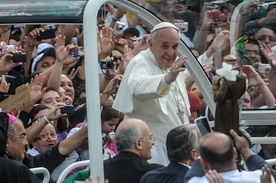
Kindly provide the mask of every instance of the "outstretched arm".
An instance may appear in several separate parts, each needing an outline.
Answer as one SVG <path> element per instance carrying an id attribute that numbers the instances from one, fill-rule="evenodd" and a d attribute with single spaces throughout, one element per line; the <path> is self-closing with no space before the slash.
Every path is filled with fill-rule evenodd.
<path id="1" fill-rule="evenodd" d="M 68 155 L 74 151 L 76 149 L 84 142 L 87 137 L 88 133 L 88 130 L 86 126 L 83 126 L 80 130 L 71 136 L 62 141 L 59 145 L 59 150 L 60 154 L 64 155 Z"/>

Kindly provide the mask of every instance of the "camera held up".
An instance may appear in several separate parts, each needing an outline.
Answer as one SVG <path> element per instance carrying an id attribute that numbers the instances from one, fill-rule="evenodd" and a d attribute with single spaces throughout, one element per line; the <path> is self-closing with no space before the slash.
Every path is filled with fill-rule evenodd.
<path id="1" fill-rule="evenodd" d="M 100 65 L 101 69 L 105 70 L 108 69 L 112 69 L 114 66 L 114 60 L 112 59 L 105 59 L 100 61 Z"/>

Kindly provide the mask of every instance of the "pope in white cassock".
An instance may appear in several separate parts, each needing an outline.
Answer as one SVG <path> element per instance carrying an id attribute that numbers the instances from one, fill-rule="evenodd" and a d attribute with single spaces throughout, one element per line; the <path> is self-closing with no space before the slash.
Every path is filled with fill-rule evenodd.
<path id="1" fill-rule="evenodd" d="M 165 165 L 169 163 L 165 147 L 167 133 L 172 129 L 185 123 L 189 123 L 190 106 L 187 94 L 183 72 L 185 69 L 183 66 L 187 58 L 186 56 L 177 57 L 180 38 L 179 29 L 169 22 L 163 22 L 156 25 L 153 29 L 150 37 L 148 41 L 149 48 L 133 57 L 126 69 L 120 86 L 113 105 L 113 108 L 117 109 L 125 114 L 125 119 L 132 118 L 137 118 L 146 122 L 149 126 L 156 140 L 152 149 L 152 158 L 149 162 L 159 163 Z"/>

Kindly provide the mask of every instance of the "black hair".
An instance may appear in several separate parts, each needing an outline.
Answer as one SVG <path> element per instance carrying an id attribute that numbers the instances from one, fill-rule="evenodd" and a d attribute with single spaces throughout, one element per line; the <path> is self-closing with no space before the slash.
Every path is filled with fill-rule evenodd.
<path id="1" fill-rule="evenodd" d="M 113 108 L 112 107 L 112 102 L 106 101 L 101 103 L 102 108 L 101 117 L 101 122 L 103 123 L 105 121 L 112 120 L 110 119 L 116 118 L 120 118 L 122 116 L 120 112 Z"/>
<path id="2" fill-rule="evenodd" d="M 189 155 L 191 150 L 193 149 L 197 149 L 198 147 L 198 140 L 199 134 L 195 126 L 191 124 L 185 124 L 187 125 L 180 126 L 173 129 L 168 133 L 166 140 L 166 144 L 168 159 L 172 162 L 180 162 L 186 159 L 189 159 Z"/>

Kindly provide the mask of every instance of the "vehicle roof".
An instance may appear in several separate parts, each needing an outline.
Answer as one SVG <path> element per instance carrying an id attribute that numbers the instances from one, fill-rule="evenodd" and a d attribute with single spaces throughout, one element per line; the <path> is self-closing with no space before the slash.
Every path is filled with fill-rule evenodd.
<path id="1" fill-rule="evenodd" d="M 25 1 L 27 0 L 11 0 L 9 1 L 0 1 L 0 21 L 2 24 L 25 23 L 45 23 L 49 22 L 54 23 L 82 23 L 83 19 L 83 14 L 84 10 L 87 0 L 47 0 L 38 0 L 40 1 L 31 0 Z"/>

